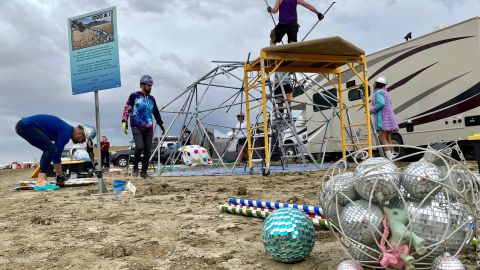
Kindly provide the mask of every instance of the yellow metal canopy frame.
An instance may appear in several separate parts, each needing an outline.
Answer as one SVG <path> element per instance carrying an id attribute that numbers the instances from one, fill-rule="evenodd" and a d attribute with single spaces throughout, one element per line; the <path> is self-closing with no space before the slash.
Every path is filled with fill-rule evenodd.
<path id="1" fill-rule="evenodd" d="M 362 145 L 368 148 L 369 156 L 372 156 L 372 144 L 370 118 L 367 71 L 365 52 L 361 49 L 337 36 L 265 48 L 260 50 L 260 57 L 244 65 L 244 76 L 246 111 L 249 168 L 253 171 L 253 150 L 263 150 L 265 154 L 265 170 L 269 172 L 270 160 L 268 133 L 268 122 L 266 82 L 274 72 L 294 72 L 315 73 L 323 75 L 331 83 L 331 75 L 335 77 L 332 84 L 337 90 L 340 114 L 342 153 L 344 159 L 346 156 L 347 148 Z M 351 70 L 361 83 L 356 88 L 363 86 L 364 97 L 362 106 L 365 110 L 365 122 L 345 125 L 345 113 L 348 108 L 343 102 L 343 93 L 351 90 L 342 88 L 342 71 Z M 262 107 L 263 121 L 263 132 L 264 146 L 258 147 L 252 147 L 252 135 L 251 110 Z M 345 136 L 345 128 L 365 126 L 367 131 L 367 141 L 347 144 Z M 261 105 L 251 106 L 251 98 L 250 91 L 261 85 Z M 254 73 L 253 79 L 249 79 L 249 71 Z"/>

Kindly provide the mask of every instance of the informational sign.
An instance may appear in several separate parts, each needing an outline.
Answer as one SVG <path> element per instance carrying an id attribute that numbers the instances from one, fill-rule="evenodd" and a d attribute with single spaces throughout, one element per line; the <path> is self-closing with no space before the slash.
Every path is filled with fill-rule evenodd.
<path id="1" fill-rule="evenodd" d="M 73 95 L 78 94 L 114 88 L 121 86 L 119 58 L 117 29 L 116 18 L 116 7 L 109 8 L 74 17 L 68 19 L 69 47 L 72 90 Z"/>

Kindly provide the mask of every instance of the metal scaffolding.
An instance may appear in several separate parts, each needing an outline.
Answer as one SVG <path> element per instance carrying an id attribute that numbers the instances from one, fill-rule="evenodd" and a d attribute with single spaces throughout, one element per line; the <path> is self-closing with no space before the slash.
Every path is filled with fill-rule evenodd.
<path id="1" fill-rule="evenodd" d="M 362 145 L 367 146 L 369 155 L 372 156 L 372 144 L 369 105 L 368 81 L 366 73 L 366 59 L 364 51 L 339 37 L 320 39 L 265 48 L 260 51 L 260 56 L 250 63 L 245 64 L 244 77 L 248 134 L 248 154 L 250 171 L 253 171 L 253 150 L 263 150 L 265 154 L 263 162 L 262 174 L 269 175 L 270 161 L 268 121 L 267 94 L 266 83 L 274 72 L 296 72 L 315 73 L 323 76 L 330 82 L 330 75 L 336 76 L 336 82 L 334 86 L 337 91 L 340 115 L 342 154 L 344 159 L 348 150 L 352 147 L 356 148 Z M 350 89 L 342 89 L 342 73 L 346 69 L 351 70 L 360 81 L 360 85 L 354 87 L 363 87 L 364 97 L 359 104 L 345 107 L 343 100 L 343 94 Z M 252 134 L 250 110 L 258 107 L 262 108 L 263 122 L 263 131 L 264 145 L 260 147 L 253 147 L 251 140 Z M 367 139 L 363 141 L 355 141 L 347 143 L 345 130 L 364 126 L 367 131 Z M 345 123 L 347 116 L 347 110 L 355 107 L 359 107 L 365 109 L 365 120 L 358 123 Z M 250 104 L 249 93 L 254 88 L 261 85 L 261 104 L 254 106 Z M 252 81 L 248 81 L 248 71 L 257 73 Z"/>
<path id="2" fill-rule="evenodd" d="M 262 162 L 262 174 L 269 175 L 272 153 L 282 142 L 283 138 L 281 134 L 286 130 L 291 133 L 299 156 L 307 157 L 319 168 L 324 161 L 327 145 L 336 138 L 341 142 L 343 158 L 349 152 L 358 150 L 361 145 L 368 147 L 368 152 L 371 157 L 371 133 L 368 97 L 368 84 L 366 74 L 366 58 L 362 50 L 338 37 L 296 43 L 261 49 L 259 58 L 252 61 L 239 62 L 225 61 L 215 61 L 216 67 L 189 86 L 161 109 L 163 114 L 170 114 L 174 116 L 151 158 L 159 157 L 164 138 L 172 131 L 175 125 L 192 127 L 191 134 L 203 135 L 204 147 L 209 148 L 215 156 L 216 161 L 214 165 L 223 167 L 226 174 L 232 174 L 237 164 L 241 162 L 238 154 L 233 164 L 225 164 L 224 159 L 225 151 L 218 150 L 207 129 L 208 126 L 232 129 L 233 125 L 226 124 L 219 113 L 234 115 L 230 112 L 245 112 L 247 120 L 247 139 L 245 144 L 241 146 L 240 153 L 245 146 L 248 150 L 248 162 L 244 167 L 245 172 L 249 168 L 252 174 L 254 162 Z M 278 108 L 274 98 L 271 81 L 268 81 L 274 72 L 290 72 L 294 74 L 294 84 L 304 90 L 302 102 L 297 96 L 292 102 L 292 108 L 299 105 L 317 108 L 319 112 L 314 119 L 305 119 L 305 122 L 319 122 L 323 133 L 321 152 L 313 155 L 307 139 L 299 137 L 296 130 L 296 124 L 292 117 L 288 120 L 283 117 L 275 118 L 275 112 Z M 342 96 L 350 90 L 362 86 L 364 95 L 359 104 L 346 106 Z M 160 174 L 175 165 L 181 153 L 176 148 L 162 166 L 159 161 L 156 170 Z M 361 82 L 357 85 L 342 88 L 342 72 L 352 71 Z M 352 123 L 348 110 L 353 108 L 365 110 L 365 120 L 358 123 Z M 320 95 L 328 101 L 327 108 L 323 108 L 306 92 Z M 337 92 L 337 97 L 331 95 L 325 88 L 331 81 Z M 281 121 L 285 128 L 275 132 L 275 121 Z M 281 151 L 281 166 L 288 166 L 288 159 L 284 160 L 285 151 Z M 358 128 L 363 128 L 366 132 L 365 140 L 358 135 Z M 341 124 L 341 133 L 334 125 L 339 119 Z M 224 95 L 223 102 L 220 97 L 220 93 Z M 233 144 L 235 140 L 230 140 L 229 145 Z M 181 142 L 181 135 L 176 143 Z"/>

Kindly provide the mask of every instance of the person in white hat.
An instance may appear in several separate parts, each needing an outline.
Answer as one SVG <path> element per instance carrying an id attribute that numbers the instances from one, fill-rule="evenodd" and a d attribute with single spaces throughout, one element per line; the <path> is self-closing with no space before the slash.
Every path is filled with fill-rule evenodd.
<path id="1" fill-rule="evenodd" d="M 379 76 L 375 81 L 374 88 L 375 90 L 372 96 L 371 101 L 372 105 L 371 106 L 370 111 L 375 117 L 374 126 L 379 135 L 380 143 L 383 145 L 392 145 L 393 143 L 391 137 L 391 133 L 398 131 L 399 127 L 393 109 L 392 100 L 389 94 L 387 89 L 388 81 L 385 76 Z M 392 159 L 396 158 L 392 151 L 391 147 L 385 147 L 384 149 L 387 158 Z"/>
<path id="2" fill-rule="evenodd" d="M 239 162 L 243 162 L 246 157 L 247 153 L 247 148 L 248 148 L 246 144 L 247 134 L 247 124 L 245 121 L 245 115 L 241 112 L 236 115 L 238 121 L 235 127 L 235 135 L 238 140 L 237 147 L 237 152 L 239 157 L 238 160 Z M 242 149 L 243 147 L 243 151 L 241 151 Z"/>

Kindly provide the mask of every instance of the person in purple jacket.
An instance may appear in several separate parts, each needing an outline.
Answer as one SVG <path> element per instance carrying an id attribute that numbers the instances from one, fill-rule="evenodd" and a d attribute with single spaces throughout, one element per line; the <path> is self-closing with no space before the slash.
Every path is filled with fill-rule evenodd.
<path id="1" fill-rule="evenodd" d="M 379 135 L 380 143 L 383 145 L 392 145 L 393 143 L 391 137 L 391 133 L 398 131 L 399 127 L 397 123 L 396 117 L 393 111 L 393 107 L 391 98 L 387 90 L 387 86 L 388 82 L 386 76 L 379 76 L 376 80 L 374 86 L 374 93 L 371 99 L 371 105 L 370 112 L 375 115 L 375 119 L 374 124 L 375 128 Z M 391 150 L 391 147 L 384 147 L 385 153 L 388 159 L 392 159 L 395 157 Z"/>
<path id="2" fill-rule="evenodd" d="M 298 4 L 299 4 L 308 9 L 316 14 L 319 20 L 322 20 L 324 17 L 322 13 L 318 11 L 315 7 L 303 0 L 276 0 L 273 8 L 268 5 L 267 10 L 270 13 L 275 13 L 279 12 L 279 22 L 271 32 L 270 35 L 270 45 L 275 47 L 276 43 L 281 42 L 286 33 L 288 38 L 288 43 L 297 42 L 297 35 L 299 27 L 300 27 L 297 20 L 297 12 L 296 8 Z"/>
<path id="3" fill-rule="evenodd" d="M 130 125 L 132 128 L 133 137 L 135 144 L 135 151 L 133 163 L 133 169 L 132 176 L 137 177 L 138 175 L 138 162 L 143 152 L 141 178 L 150 178 L 147 173 L 152 145 L 153 135 L 153 129 L 154 125 L 153 118 L 155 118 L 156 123 L 165 135 L 165 130 L 161 116 L 154 97 L 151 94 L 153 83 L 152 77 L 148 75 L 143 75 L 140 80 L 140 91 L 131 93 L 124 108 L 122 118 L 122 129 L 125 134 L 127 133 L 128 126 L 127 122 L 130 116 Z"/>
<path id="4" fill-rule="evenodd" d="M 66 144 L 71 140 L 74 144 L 83 143 L 88 139 L 92 139 L 96 136 L 96 131 L 94 127 L 87 125 L 74 127 L 54 115 L 40 114 L 27 117 L 23 117 L 16 125 L 16 133 L 32 145 L 43 151 L 40 161 L 40 169 L 34 190 L 44 191 L 57 189 L 63 184 L 66 179 L 62 172 L 61 159 L 61 155 Z M 52 185 L 47 182 L 47 171 L 52 161 L 56 175 L 56 179 L 57 185 Z"/>

